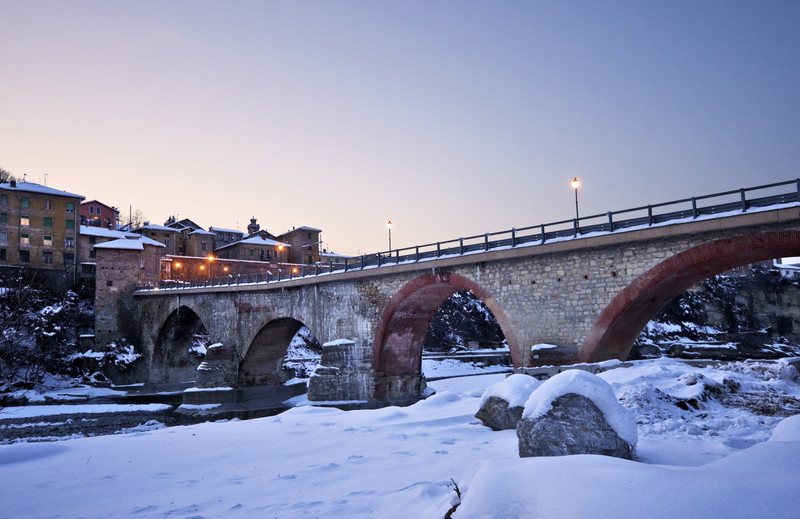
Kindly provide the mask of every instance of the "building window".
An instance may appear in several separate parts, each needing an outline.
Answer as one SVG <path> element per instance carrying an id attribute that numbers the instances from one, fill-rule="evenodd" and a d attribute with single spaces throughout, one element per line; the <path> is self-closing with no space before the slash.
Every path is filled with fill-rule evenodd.
<path id="1" fill-rule="evenodd" d="M 43 240 L 43 245 L 48 247 L 52 247 L 53 245 L 53 239 L 51 235 L 44 235 Z"/>
<path id="2" fill-rule="evenodd" d="M 66 229 L 69 230 L 74 230 L 74 220 L 70 220 L 72 219 L 66 221 Z"/>
<path id="3" fill-rule="evenodd" d="M 311 240 L 312 238 L 312 233 L 310 232 L 308 233 L 307 234 L 307 239 Z"/>
<path id="4" fill-rule="evenodd" d="M 170 241 L 171 240 L 167 239 L 165 241 L 165 246 L 168 247 L 170 246 Z"/>
<path id="5" fill-rule="evenodd" d="M 6 248 L 3 248 L 1 249 L 0 250 L 0 260 L 5 261 L 7 260 Z"/>
<path id="6" fill-rule="evenodd" d="M 7 223 L 7 213 L 0 213 L 0 223 Z"/>
<path id="7" fill-rule="evenodd" d="M 30 251 L 26 250 L 20 250 L 19 253 L 19 258 L 20 262 L 29 262 L 30 260 Z"/>
<path id="8" fill-rule="evenodd" d="M 89 253 L 89 257 L 92 258 L 96 258 L 96 251 L 95 249 L 91 249 Z"/>
<path id="9" fill-rule="evenodd" d="M 45 217 L 44 220 L 44 227 L 47 228 L 52 228 L 53 224 L 53 219 L 50 217 Z"/>
<path id="10" fill-rule="evenodd" d="M 53 262 L 53 253 L 50 251 L 46 251 L 42 252 L 42 262 L 45 264 L 52 264 Z"/>
<path id="11" fill-rule="evenodd" d="M 7 243 L 7 232 L 3 231 L 1 232 L 0 233 L 0 243 Z"/>
<path id="12" fill-rule="evenodd" d="M 28 234 L 21 234 L 20 237 L 20 245 L 23 246 L 29 246 L 30 244 L 30 239 Z"/>
<path id="13" fill-rule="evenodd" d="M 52 210 L 52 200 L 46 199 L 48 200 L 44 200 L 44 204 L 43 209 L 46 210 Z"/>
<path id="14" fill-rule="evenodd" d="M 21 215 L 20 218 L 20 225 L 23 226 L 30 226 L 30 217 L 27 215 Z"/>
<path id="15" fill-rule="evenodd" d="M 74 213 L 75 204 L 71 202 L 68 202 L 66 205 L 66 212 L 69 213 Z"/>
<path id="16" fill-rule="evenodd" d="M 101 213 L 101 207 L 99 206 L 95 206 L 95 214 L 100 215 Z"/>
<path id="17" fill-rule="evenodd" d="M 68 238 L 65 238 L 65 247 L 74 247 L 74 239 L 70 237 L 66 237 Z"/>
<path id="18" fill-rule="evenodd" d="M 3 194 L 1 198 L 0 196 L 0 204 L 3 205 L 8 205 L 8 196 L 5 194 Z"/>
<path id="19" fill-rule="evenodd" d="M 96 237 L 94 236 L 90 236 L 89 239 L 89 243 L 92 244 L 96 244 Z"/>
<path id="20" fill-rule="evenodd" d="M 69 253 L 65 252 L 64 255 L 64 263 L 67 264 L 73 264 L 74 262 L 74 253 Z"/>
<path id="21" fill-rule="evenodd" d="M 89 205 L 88 210 L 89 208 L 89 214 L 94 214 L 94 207 L 95 206 Z"/>
<path id="22" fill-rule="evenodd" d="M 26 208 L 30 207 L 30 198 L 28 197 L 22 197 L 21 200 L 21 206 L 22 208 Z"/>
<path id="23" fill-rule="evenodd" d="M 107 280 L 106 284 L 108 288 L 113 286 L 113 280 Z"/>
<path id="24" fill-rule="evenodd" d="M 207 244 L 204 242 L 202 242 L 201 245 L 201 249 L 202 251 L 206 251 L 207 249 Z"/>
<path id="25" fill-rule="evenodd" d="M 254 249 L 247 249 L 249 250 L 249 254 L 250 256 L 254 256 Z"/>

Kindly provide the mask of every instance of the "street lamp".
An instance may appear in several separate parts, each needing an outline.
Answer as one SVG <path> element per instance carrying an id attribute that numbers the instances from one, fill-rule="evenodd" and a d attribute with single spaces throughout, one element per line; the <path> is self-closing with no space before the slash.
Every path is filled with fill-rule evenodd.
<path id="1" fill-rule="evenodd" d="M 176 277 L 179 282 L 180 280 L 180 270 L 181 266 L 182 266 L 180 262 L 176 262 L 175 266 L 176 268 Z"/>
<path id="2" fill-rule="evenodd" d="M 388 230 L 388 240 L 389 250 L 391 253 L 392 248 L 391 235 L 392 225 L 393 225 L 391 221 L 388 221 L 386 225 Z"/>
<path id="3" fill-rule="evenodd" d="M 574 178 L 571 182 L 571 185 L 575 192 L 576 221 L 575 224 L 577 230 L 579 218 L 578 203 L 578 188 L 582 185 L 578 178 Z"/>
<path id="4" fill-rule="evenodd" d="M 209 262 L 209 278 L 211 279 L 213 276 L 213 262 L 215 259 L 213 255 L 208 255 L 207 258 Z"/>

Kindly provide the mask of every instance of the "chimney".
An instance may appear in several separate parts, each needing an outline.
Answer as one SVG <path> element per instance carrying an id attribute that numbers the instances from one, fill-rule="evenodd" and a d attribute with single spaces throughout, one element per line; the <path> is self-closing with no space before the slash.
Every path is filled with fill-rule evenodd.
<path id="1" fill-rule="evenodd" d="M 16 180 L 10 180 L 10 186 L 11 188 L 15 188 L 17 187 L 16 182 Z"/>

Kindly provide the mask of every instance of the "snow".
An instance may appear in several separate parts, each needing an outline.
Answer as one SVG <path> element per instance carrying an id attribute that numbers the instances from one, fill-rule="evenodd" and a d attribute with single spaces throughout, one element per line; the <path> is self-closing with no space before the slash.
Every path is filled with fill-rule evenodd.
<path id="1" fill-rule="evenodd" d="M 0 414 L 0 418 L 27 418 L 41 416 L 50 416 L 62 414 L 70 414 L 87 413 L 91 414 L 121 412 L 147 411 L 152 412 L 170 410 L 171 406 L 163 404 L 71 404 L 69 405 L 35 405 L 12 407 L 5 407 Z"/>
<path id="2" fill-rule="evenodd" d="M 606 420 L 622 440 L 632 446 L 636 445 L 638 438 L 636 421 L 634 415 L 620 404 L 610 384 L 598 376 L 579 369 L 571 369 L 558 374 L 546 380 L 533 392 L 525 403 L 522 419 L 534 420 L 552 410 L 552 402 L 558 398 L 569 393 L 579 394 L 591 400 L 603 414 Z"/>
<path id="3" fill-rule="evenodd" d="M 122 435 L 88 437 L 43 443 L 18 443 L 0 446 L 0 517 L 26 518 L 189 517 L 197 518 L 308 517 L 443 518 L 462 496 L 452 518 L 697 517 L 796 517 L 800 504 L 800 417 L 760 416 L 743 408 L 724 406 L 710 398 L 700 402 L 700 410 L 683 410 L 670 400 L 687 389 L 735 380 L 743 391 L 763 390 L 767 398 L 800 397 L 800 387 L 785 363 L 740 363 L 702 367 L 667 359 L 653 359 L 599 374 L 639 422 L 638 462 L 593 455 L 519 459 L 515 431 L 493 431 L 473 417 L 487 388 L 506 379 L 502 374 L 463 377 L 430 382 L 438 393 L 412 406 L 350 411 L 314 406 L 297 407 L 276 416 L 242 421 L 234 420 L 166 428 L 153 421 Z"/>
<path id="4" fill-rule="evenodd" d="M 12 190 L 57 196 L 62 196 L 81 199 L 82 200 L 86 198 L 81 195 L 70 193 L 65 191 L 59 190 L 35 183 L 17 181 L 15 187 L 11 187 L 11 183 L 0 183 L 0 188 L 7 190 Z"/>
<path id="5" fill-rule="evenodd" d="M 508 377 L 504 380 L 489 387 L 482 396 L 480 404 L 482 406 L 492 397 L 500 398 L 508 402 L 508 407 L 521 407 L 525 406 L 526 402 L 536 388 L 540 385 L 540 381 L 528 375 L 514 374 Z"/>

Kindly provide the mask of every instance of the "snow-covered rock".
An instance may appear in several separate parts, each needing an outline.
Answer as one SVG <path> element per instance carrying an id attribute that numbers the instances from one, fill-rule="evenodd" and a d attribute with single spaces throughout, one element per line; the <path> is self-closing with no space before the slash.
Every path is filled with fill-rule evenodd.
<path id="1" fill-rule="evenodd" d="M 601 454 L 632 460 L 638 437 L 635 416 L 618 402 L 611 386 L 599 376 L 580 370 L 568 370 L 546 381 L 533 392 L 526 402 L 522 417 L 517 427 L 519 453 L 521 457 L 579 454 Z"/>
<path id="2" fill-rule="evenodd" d="M 542 382 L 530 376 L 521 374 L 513 374 L 504 380 L 489 387 L 484 393 L 481 399 L 481 406 L 475 416 L 485 425 L 495 430 L 515 429 L 522 416 L 525 403 L 532 393 Z"/>

